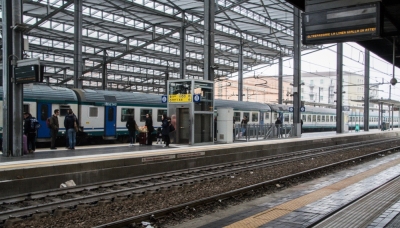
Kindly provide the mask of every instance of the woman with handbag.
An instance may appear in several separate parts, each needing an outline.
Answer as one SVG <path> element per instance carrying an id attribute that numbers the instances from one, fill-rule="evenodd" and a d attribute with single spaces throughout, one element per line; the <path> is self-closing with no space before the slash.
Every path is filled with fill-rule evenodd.
<path id="1" fill-rule="evenodd" d="M 170 137 L 169 135 L 170 131 L 170 127 L 171 123 L 166 114 L 163 114 L 162 117 L 162 134 L 164 139 L 165 145 L 162 147 L 169 147 L 170 141 Z"/>

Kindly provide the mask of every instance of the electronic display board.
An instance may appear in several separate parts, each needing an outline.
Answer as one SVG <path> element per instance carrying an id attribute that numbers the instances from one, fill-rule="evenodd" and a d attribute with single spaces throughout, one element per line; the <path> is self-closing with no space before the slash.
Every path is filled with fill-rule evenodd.
<path id="1" fill-rule="evenodd" d="M 375 38 L 379 38 L 382 19 L 381 20 L 380 6 L 380 2 L 341 8 L 330 9 L 302 14 L 302 40 L 304 45 L 315 44 L 319 44 L 343 42 L 370 40 Z"/>

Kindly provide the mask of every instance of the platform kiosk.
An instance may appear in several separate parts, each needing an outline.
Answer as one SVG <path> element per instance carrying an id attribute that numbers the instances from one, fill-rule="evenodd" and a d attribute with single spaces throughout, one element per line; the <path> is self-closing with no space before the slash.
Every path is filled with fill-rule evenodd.
<path id="1" fill-rule="evenodd" d="M 169 80 L 167 89 L 168 99 L 168 115 L 171 119 L 171 123 L 175 126 L 176 131 L 171 133 L 171 143 L 192 145 L 205 144 L 213 144 L 214 142 L 213 132 L 214 118 L 213 114 L 214 108 L 214 84 L 212 81 L 202 80 L 188 80 L 180 79 L 178 80 Z"/>

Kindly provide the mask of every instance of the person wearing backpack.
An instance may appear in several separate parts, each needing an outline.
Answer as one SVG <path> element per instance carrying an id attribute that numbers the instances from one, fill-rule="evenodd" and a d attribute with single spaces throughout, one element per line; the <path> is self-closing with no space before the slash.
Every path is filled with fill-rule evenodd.
<path id="1" fill-rule="evenodd" d="M 65 118 L 64 123 L 64 127 L 66 128 L 67 136 L 68 134 L 69 144 L 68 149 L 74 150 L 75 149 L 76 139 L 76 134 L 75 125 L 78 126 L 80 125 L 76 116 L 71 109 L 68 110 L 68 114 Z"/>
<path id="2" fill-rule="evenodd" d="M 27 139 L 27 145 L 29 153 L 33 153 L 35 151 L 36 147 L 35 143 L 36 139 L 36 136 L 37 128 L 41 126 L 40 125 L 36 119 L 37 118 L 32 117 L 32 116 L 30 113 L 26 112 L 24 114 L 24 135 L 26 135 Z"/>
<path id="3" fill-rule="evenodd" d="M 59 125 L 58 116 L 60 113 L 59 109 L 55 109 L 54 112 L 54 114 L 50 117 L 48 118 L 47 123 L 48 121 L 48 126 L 50 129 L 51 140 L 51 144 L 50 149 L 53 150 L 58 149 L 55 147 L 55 143 L 59 129 Z"/>

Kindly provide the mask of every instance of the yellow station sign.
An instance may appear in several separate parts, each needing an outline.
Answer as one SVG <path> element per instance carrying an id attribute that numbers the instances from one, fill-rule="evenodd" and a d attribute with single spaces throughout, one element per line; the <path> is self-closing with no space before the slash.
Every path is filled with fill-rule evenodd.
<path id="1" fill-rule="evenodd" d="M 192 102 L 192 95 L 190 94 L 176 94 L 172 95 L 168 95 L 168 102 L 172 103 L 183 102 Z"/>

